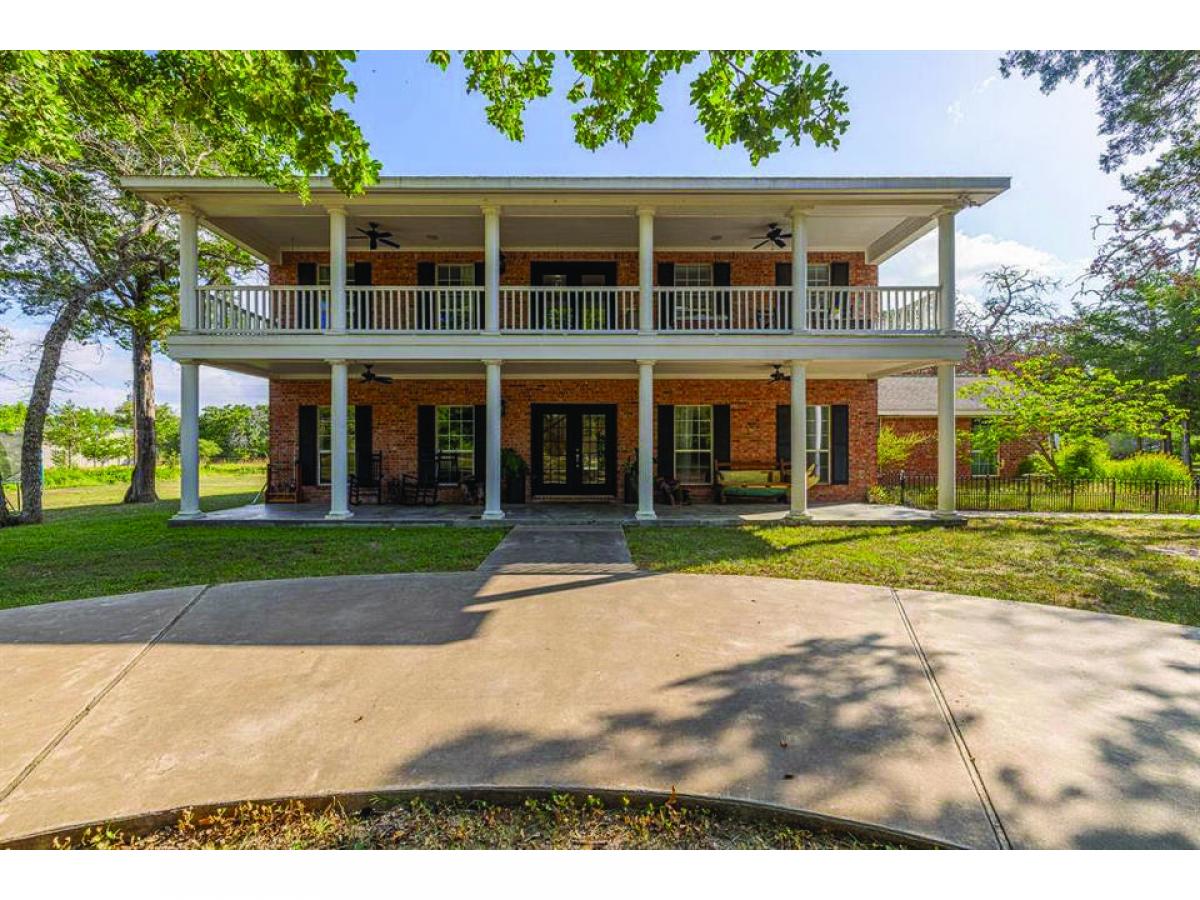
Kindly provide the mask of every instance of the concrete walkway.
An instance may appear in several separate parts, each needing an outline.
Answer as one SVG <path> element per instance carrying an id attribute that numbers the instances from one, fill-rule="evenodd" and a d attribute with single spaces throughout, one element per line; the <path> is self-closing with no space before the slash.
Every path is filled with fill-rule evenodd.
<path id="1" fill-rule="evenodd" d="M 277 796 L 444 786 L 572 786 L 667 790 L 761 801 L 877 824 L 968 846 L 1200 846 L 1200 631 L 1147 622 L 1003 602 L 862 586 L 730 576 L 651 575 L 634 571 L 550 571 L 578 563 L 569 548 L 588 536 L 558 537 L 517 529 L 478 573 L 323 578 L 196 587 L 8 610 L 0 620 L 0 840 L 84 822 L 180 806 Z M 599 534 L 603 565 L 626 566 L 608 534 Z M 546 571 L 511 574 L 510 566 L 539 565 Z"/>

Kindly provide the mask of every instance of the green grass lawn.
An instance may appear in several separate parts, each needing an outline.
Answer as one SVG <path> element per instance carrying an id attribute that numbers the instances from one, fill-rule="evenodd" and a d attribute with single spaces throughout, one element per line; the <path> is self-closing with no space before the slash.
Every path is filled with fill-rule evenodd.
<path id="1" fill-rule="evenodd" d="M 802 578 L 935 590 L 1057 605 L 1200 626 L 1200 561 L 1146 551 L 1146 545 L 1200 546 L 1200 522 L 1156 520 L 973 520 L 961 528 L 897 527 L 746 527 L 730 529 L 700 528 L 630 528 L 626 533 L 635 563 L 652 570 Z"/>
<path id="2" fill-rule="evenodd" d="M 475 568 L 503 537 L 503 529 L 449 528 L 264 528 L 258 527 L 168 528 L 167 521 L 178 509 L 178 481 L 159 483 L 160 503 L 123 506 L 124 484 L 51 489 L 45 493 L 46 524 L 0 529 L 0 608 L 183 585 L 258 579 L 345 574 L 467 570 Z M 262 475 L 210 475 L 201 477 L 202 507 L 209 510 L 249 503 L 261 485 Z"/>

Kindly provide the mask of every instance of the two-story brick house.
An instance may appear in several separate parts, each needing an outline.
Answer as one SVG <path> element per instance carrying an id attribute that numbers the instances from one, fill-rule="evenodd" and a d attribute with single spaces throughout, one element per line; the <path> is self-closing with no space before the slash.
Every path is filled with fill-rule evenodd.
<path id="1" fill-rule="evenodd" d="M 136 178 L 126 184 L 142 196 L 179 209 L 181 233 L 181 326 L 168 348 L 182 368 L 182 517 L 199 516 L 196 440 L 199 366 L 213 366 L 269 379 L 272 464 L 294 467 L 310 496 L 328 498 L 330 519 L 348 518 L 347 479 L 379 457 L 386 478 L 453 463 L 453 481 L 471 472 L 485 484 L 484 518 L 501 519 L 500 453 L 509 448 L 529 462 L 528 501 L 624 497 L 623 465 L 637 467 L 638 519 L 653 519 L 656 475 L 677 479 L 699 500 L 707 498 L 716 462 L 789 462 L 796 446 L 817 472 L 813 500 L 862 500 L 875 476 L 878 377 L 937 365 L 941 512 L 953 512 L 954 366 L 965 346 L 954 333 L 954 216 L 1007 190 L 1006 178 L 446 178 L 388 178 L 350 199 L 315 179 L 309 204 L 250 180 Z M 269 267 L 269 285 L 203 286 L 196 284 L 196 232 L 199 223 L 259 256 Z M 939 232 L 939 284 L 914 287 L 878 287 L 878 265 L 932 229 Z M 803 479 L 792 479 L 790 512 L 803 518 L 810 498 Z"/>

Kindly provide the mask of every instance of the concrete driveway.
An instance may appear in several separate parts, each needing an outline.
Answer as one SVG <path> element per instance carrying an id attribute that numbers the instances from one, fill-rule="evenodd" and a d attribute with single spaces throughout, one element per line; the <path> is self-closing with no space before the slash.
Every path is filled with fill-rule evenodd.
<path id="1" fill-rule="evenodd" d="M 600 556 L 599 570 L 511 572 L 521 559 L 502 546 L 489 568 L 474 573 L 323 578 L 188 588 L 0 611 L 0 840 L 93 820 L 243 798 L 440 786 L 574 786 L 681 791 L 772 803 L 872 823 L 973 847 L 1200 846 L 1200 631 L 1153 623 L 1004 602 L 874 587 L 729 576 L 650 575 L 627 569 L 618 552 Z"/>

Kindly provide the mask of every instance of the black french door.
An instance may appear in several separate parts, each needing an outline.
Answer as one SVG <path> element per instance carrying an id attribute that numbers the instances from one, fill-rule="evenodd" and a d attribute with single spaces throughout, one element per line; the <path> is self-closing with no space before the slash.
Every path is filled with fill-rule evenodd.
<path id="1" fill-rule="evenodd" d="M 616 405 L 550 404 L 533 404 L 531 419 L 532 490 L 535 495 L 616 495 Z"/>

